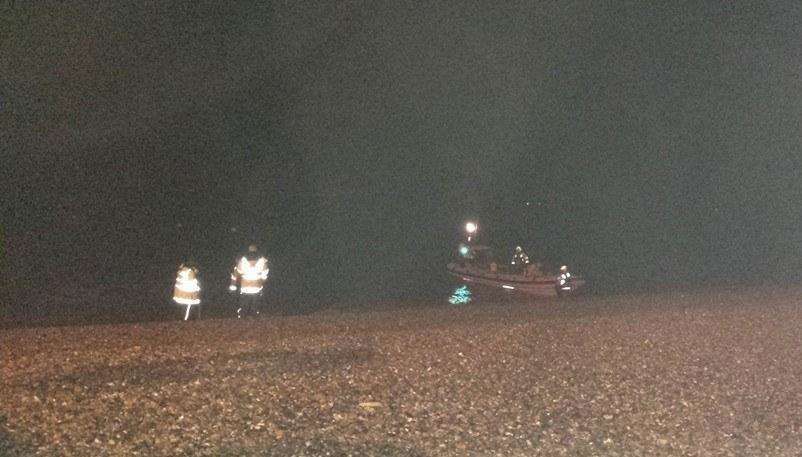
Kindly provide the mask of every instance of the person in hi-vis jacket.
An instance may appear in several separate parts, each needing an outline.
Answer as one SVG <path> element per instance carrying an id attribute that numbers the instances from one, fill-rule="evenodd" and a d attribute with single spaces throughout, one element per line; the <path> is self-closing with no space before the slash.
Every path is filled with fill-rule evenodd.
<path id="1" fill-rule="evenodd" d="M 237 313 L 238 318 L 250 315 L 255 316 L 260 314 L 259 307 L 263 291 L 264 285 L 267 279 L 269 271 L 267 258 L 259 252 L 257 246 L 252 244 L 248 247 L 248 252 L 238 258 L 231 273 L 231 282 L 229 288 L 233 292 L 239 292 L 239 297 Z"/>
<path id="2" fill-rule="evenodd" d="M 198 268 L 193 262 L 185 262 L 180 265 L 177 272 L 173 294 L 173 300 L 176 304 L 186 306 L 184 314 L 184 321 L 188 320 L 193 308 L 196 310 L 196 317 L 200 318 L 201 291 Z"/>
<path id="3" fill-rule="evenodd" d="M 512 268 L 514 272 L 519 273 L 524 272 L 526 268 L 530 263 L 529 257 L 528 256 L 521 246 L 516 246 L 513 256 L 510 263 Z"/>

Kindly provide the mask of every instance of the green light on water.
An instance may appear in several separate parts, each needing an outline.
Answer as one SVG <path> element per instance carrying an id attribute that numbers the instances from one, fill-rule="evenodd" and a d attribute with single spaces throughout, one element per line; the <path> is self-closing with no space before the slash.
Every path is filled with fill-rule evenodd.
<path id="1" fill-rule="evenodd" d="M 452 295 L 449 299 L 449 303 L 453 305 L 457 305 L 469 303 L 471 300 L 471 293 L 469 289 L 466 285 L 462 285 L 453 291 Z"/>

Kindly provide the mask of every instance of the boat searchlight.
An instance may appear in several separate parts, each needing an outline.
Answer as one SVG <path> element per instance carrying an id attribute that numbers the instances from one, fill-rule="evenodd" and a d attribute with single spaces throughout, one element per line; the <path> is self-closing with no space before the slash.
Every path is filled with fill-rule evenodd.
<path id="1" fill-rule="evenodd" d="M 475 234 L 478 228 L 477 224 L 474 222 L 470 221 L 465 224 L 465 229 L 467 233 L 468 237 L 468 241 L 471 241 L 471 239 Z"/>

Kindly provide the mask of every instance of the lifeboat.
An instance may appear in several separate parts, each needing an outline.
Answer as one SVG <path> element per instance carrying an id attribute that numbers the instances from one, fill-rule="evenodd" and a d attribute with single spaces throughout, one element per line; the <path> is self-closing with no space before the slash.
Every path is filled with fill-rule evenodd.
<path id="1" fill-rule="evenodd" d="M 586 283 L 581 277 L 571 276 L 569 281 L 561 283 L 559 274 L 545 274 L 541 272 L 538 264 L 529 264 L 523 271 L 517 272 L 509 271 L 506 267 L 494 262 L 486 260 L 486 255 L 480 255 L 471 259 L 461 259 L 447 265 L 447 272 L 467 285 L 483 286 L 545 297 L 572 294 L 582 290 Z M 482 246 L 473 246 L 472 251 L 477 253 L 486 254 L 490 250 Z"/>

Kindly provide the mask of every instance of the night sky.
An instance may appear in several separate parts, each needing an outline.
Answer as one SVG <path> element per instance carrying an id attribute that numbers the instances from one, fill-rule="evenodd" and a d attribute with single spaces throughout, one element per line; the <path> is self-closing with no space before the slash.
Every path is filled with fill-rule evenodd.
<path id="1" fill-rule="evenodd" d="M 71 290 L 79 298 L 119 284 L 134 285 L 145 297 L 165 297 L 178 261 L 193 255 L 214 287 L 223 286 L 235 253 L 257 241 L 273 263 L 272 290 L 283 297 L 410 297 L 438 292 L 465 219 L 479 220 L 482 239 L 507 256 L 516 243 L 547 263 L 567 262 L 599 285 L 692 282 L 727 279 L 747 281 L 800 279 L 802 262 L 802 2 L 750 2 L 656 2 L 649 7 L 642 2 L 307 2 L 285 1 L 256 6 L 250 2 L 130 3 L 105 2 L 55 3 L 4 2 L 0 10 L 0 140 L 6 279 L 29 301 Z M 31 278 L 42 278 L 49 284 L 44 292 L 31 292 Z"/>

